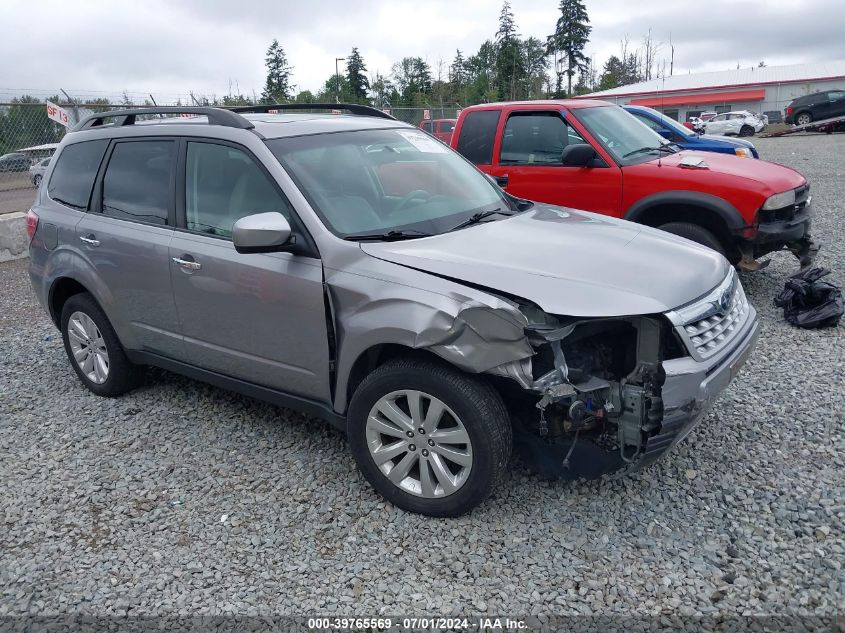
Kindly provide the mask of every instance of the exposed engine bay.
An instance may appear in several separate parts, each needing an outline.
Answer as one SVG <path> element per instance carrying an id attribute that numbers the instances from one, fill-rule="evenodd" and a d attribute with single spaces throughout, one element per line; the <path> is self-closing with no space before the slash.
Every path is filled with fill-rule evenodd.
<path id="1" fill-rule="evenodd" d="M 583 477 L 591 478 L 635 464 L 643 454 L 649 438 L 660 432 L 664 411 L 661 390 L 665 376 L 661 367 L 661 360 L 684 355 L 683 347 L 668 324 L 663 323 L 660 317 L 645 316 L 601 319 L 558 319 L 530 305 L 520 305 L 529 322 L 526 333 L 536 353 L 532 358 L 521 361 L 518 367 L 497 368 L 493 373 L 517 380 L 524 388 L 511 399 L 515 433 L 515 447 L 527 457 L 526 461 L 546 476 L 569 478 Z"/>

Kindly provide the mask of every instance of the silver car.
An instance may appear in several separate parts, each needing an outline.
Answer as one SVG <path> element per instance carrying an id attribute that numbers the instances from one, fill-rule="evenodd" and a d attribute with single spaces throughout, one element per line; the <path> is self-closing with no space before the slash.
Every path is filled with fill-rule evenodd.
<path id="1" fill-rule="evenodd" d="M 31 182 L 36 188 L 40 187 L 45 172 L 52 158 L 48 157 L 38 161 L 29 167 L 29 171 Z"/>
<path id="2" fill-rule="evenodd" d="M 732 267 L 715 251 L 651 228 L 585 212 L 534 203 L 509 196 L 458 154 L 419 130 L 362 105 L 305 106 L 347 110 L 348 115 L 296 112 L 304 106 L 267 106 L 239 112 L 210 108 L 164 108 L 96 114 L 63 139 L 30 213 L 30 273 L 35 293 L 61 332 L 71 365 L 86 388 L 101 396 L 119 396 L 137 385 L 144 365 L 153 365 L 323 418 L 344 430 L 363 476 L 383 495 L 400 508 L 435 516 L 454 516 L 468 511 L 488 496 L 506 471 L 514 447 L 541 472 L 560 477 L 591 477 L 650 464 L 686 435 L 738 371 L 758 337 L 758 320 Z"/>

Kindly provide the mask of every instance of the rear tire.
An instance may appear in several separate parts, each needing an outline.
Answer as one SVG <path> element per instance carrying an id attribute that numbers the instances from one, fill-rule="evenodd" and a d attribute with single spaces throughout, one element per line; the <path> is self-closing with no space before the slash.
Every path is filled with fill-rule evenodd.
<path id="1" fill-rule="evenodd" d="M 507 411 L 499 394 L 483 378 L 462 373 L 449 366 L 425 359 L 400 358 L 389 361 L 369 374 L 354 393 L 350 405 L 347 425 L 350 447 L 360 470 L 369 483 L 390 502 L 405 510 L 435 517 L 452 517 L 467 513 L 488 497 L 507 471 L 512 449 L 512 429 Z"/>
<path id="2" fill-rule="evenodd" d="M 795 116 L 795 125 L 806 125 L 812 122 L 812 115 L 808 112 L 802 112 Z"/>
<path id="3" fill-rule="evenodd" d="M 141 377 L 141 370 L 129 361 L 117 336 L 101 308 L 89 293 L 80 293 L 72 296 L 66 301 L 62 309 L 60 324 L 65 350 L 73 368 L 84 385 L 92 392 L 99 396 L 110 397 L 122 395 L 137 386 Z"/>
<path id="4" fill-rule="evenodd" d="M 685 222 L 673 222 L 657 227 L 660 229 L 667 232 L 690 240 L 712 249 L 723 256 L 727 257 L 725 249 L 717 237 L 710 231 L 696 224 Z"/>

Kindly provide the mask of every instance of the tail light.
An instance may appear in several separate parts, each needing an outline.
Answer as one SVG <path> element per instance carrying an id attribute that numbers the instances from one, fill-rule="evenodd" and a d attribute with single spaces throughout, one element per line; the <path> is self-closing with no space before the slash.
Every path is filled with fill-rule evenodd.
<path id="1" fill-rule="evenodd" d="M 793 112 L 793 108 L 791 106 L 787 106 L 786 110 L 786 114 L 790 116 Z"/>
<path id="2" fill-rule="evenodd" d="M 37 230 L 39 219 L 38 215 L 30 208 L 26 216 L 26 221 L 27 233 L 31 242 Z"/>

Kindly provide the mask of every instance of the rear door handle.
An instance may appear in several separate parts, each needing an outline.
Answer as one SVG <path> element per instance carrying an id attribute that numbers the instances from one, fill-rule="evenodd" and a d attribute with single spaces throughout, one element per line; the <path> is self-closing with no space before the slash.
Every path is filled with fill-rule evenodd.
<path id="1" fill-rule="evenodd" d="M 92 247 L 96 247 L 100 245 L 100 241 L 96 239 L 92 233 L 87 236 L 80 236 L 80 240 L 87 245 Z"/>
<path id="2" fill-rule="evenodd" d="M 184 259 L 177 257 L 173 257 L 172 260 L 174 262 L 184 269 L 193 271 L 194 270 L 200 270 L 202 266 L 199 262 Z"/>

